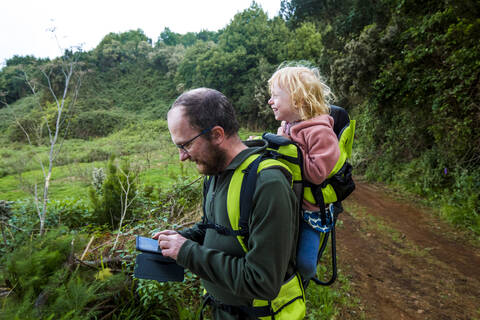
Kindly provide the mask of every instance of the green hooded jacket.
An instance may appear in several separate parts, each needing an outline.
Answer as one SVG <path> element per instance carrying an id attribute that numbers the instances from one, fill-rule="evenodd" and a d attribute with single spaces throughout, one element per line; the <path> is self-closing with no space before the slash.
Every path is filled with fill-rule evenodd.
<path id="1" fill-rule="evenodd" d="M 187 268 L 200 277 L 207 292 L 220 302 L 230 305 L 251 305 L 253 299 L 273 299 L 277 296 L 281 286 L 294 272 L 299 220 L 297 199 L 284 172 L 277 168 L 268 168 L 260 172 L 257 179 L 249 225 L 248 252 L 244 252 L 236 237 L 221 235 L 212 229 L 202 230 L 196 226 L 179 232 L 188 239 L 180 249 L 177 259 L 177 263 Z M 213 178 L 206 196 L 205 211 L 210 222 L 230 227 L 227 211 L 227 190 L 234 171 L 250 154 L 262 152 L 265 147 L 250 147 L 237 155 L 224 171 Z M 221 314 L 222 319 L 233 318 Z M 216 310 L 218 318 L 221 311 Z"/>

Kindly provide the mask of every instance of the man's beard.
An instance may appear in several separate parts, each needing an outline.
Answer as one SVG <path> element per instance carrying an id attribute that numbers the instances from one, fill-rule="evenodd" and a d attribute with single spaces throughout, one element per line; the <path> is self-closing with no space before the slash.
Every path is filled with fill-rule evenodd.
<path id="1" fill-rule="evenodd" d="M 210 148 L 207 148 L 208 152 L 207 156 L 201 157 L 204 159 L 194 159 L 197 165 L 197 169 L 201 174 L 210 175 L 215 175 L 219 173 L 225 169 L 227 164 L 226 163 L 226 152 L 216 145 L 210 144 Z"/>

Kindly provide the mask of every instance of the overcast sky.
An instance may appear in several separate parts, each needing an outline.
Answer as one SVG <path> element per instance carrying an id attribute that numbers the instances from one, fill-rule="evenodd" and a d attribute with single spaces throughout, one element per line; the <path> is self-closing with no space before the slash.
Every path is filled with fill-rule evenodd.
<path id="1" fill-rule="evenodd" d="M 84 51 L 90 50 L 97 46 L 104 36 L 111 32 L 117 33 L 140 28 L 155 42 L 161 31 L 168 27 L 174 32 L 183 34 L 187 32 L 197 32 L 203 29 L 215 31 L 224 27 L 229 23 L 235 14 L 244 10 L 251 5 L 252 0 L 103 0 L 2 0 L 0 4 L 0 67 L 4 65 L 5 60 L 17 55 L 33 55 L 38 58 L 51 57 L 57 57 L 64 52 L 60 49 L 81 45 Z M 270 19 L 278 14 L 281 0 L 255 0 L 267 12 Z M 49 31 L 53 26 L 59 43 Z"/>

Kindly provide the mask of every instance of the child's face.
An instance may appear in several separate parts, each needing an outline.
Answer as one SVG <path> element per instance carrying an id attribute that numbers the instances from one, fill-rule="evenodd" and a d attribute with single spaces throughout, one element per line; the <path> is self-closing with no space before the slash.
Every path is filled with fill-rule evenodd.
<path id="1" fill-rule="evenodd" d="M 293 122 L 301 119 L 294 106 L 291 101 L 291 98 L 289 92 L 279 87 L 277 83 L 274 83 L 271 88 L 272 95 L 268 102 L 272 109 L 276 120 L 281 121 Z"/>

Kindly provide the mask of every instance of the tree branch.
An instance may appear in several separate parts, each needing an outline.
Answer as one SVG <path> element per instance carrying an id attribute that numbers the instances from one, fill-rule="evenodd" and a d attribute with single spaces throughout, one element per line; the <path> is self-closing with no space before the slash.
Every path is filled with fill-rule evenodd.
<path id="1" fill-rule="evenodd" d="M 133 260 L 134 256 L 130 255 L 122 257 L 114 257 L 104 258 L 100 260 L 88 261 L 84 261 L 77 258 L 76 257 L 74 262 L 79 263 L 92 268 L 96 268 L 101 266 L 103 260 L 103 264 L 110 263 L 120 263 L 124 261 L 128 261 Z"/>

